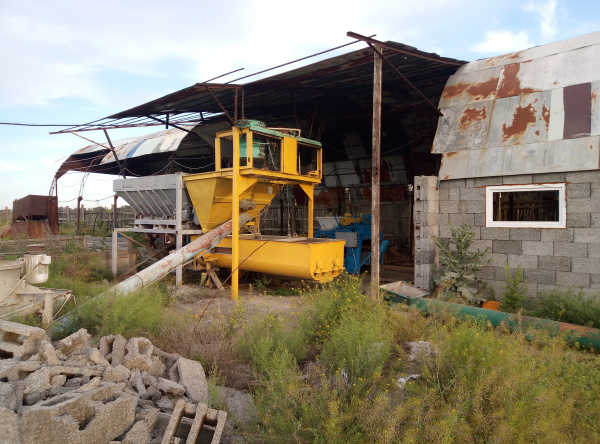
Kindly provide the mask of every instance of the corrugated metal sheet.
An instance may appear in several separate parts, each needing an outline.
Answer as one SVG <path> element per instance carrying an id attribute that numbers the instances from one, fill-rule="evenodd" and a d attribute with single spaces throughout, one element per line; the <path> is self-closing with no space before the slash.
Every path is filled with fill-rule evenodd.
<path id="1" fill-rule="evenodd" d="M 510 54 L 477 61 L 464 65 L 448 80 L 440 101 L 440 108 L 444 115 L 439 120 L 432 152 L 443 154 L 439 177 L 443 179 L 598 169 L 600 157 L 600 104 L 597 98 L 600 87 L 600 31 L 573 39 L 533 48 Z"/>

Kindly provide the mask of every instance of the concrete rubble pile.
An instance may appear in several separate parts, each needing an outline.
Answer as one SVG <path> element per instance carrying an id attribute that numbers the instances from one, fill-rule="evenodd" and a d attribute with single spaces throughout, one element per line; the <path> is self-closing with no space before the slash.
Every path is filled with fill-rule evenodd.
<path id="1" fill-rule="evenodd" d="M 127 339 L 120 335 L 102 337 L 97 348 L 90 346 L 90 336 L 84 328 L 60 341 L 57 348 L 53 346 L 43 329 L 0 320 L 0 443 L 135 443 L 219 443 L 225 426 L 227 412 L 209 408 L 208 386 L 201 363 L 159 350 L 146 338 Z"/>

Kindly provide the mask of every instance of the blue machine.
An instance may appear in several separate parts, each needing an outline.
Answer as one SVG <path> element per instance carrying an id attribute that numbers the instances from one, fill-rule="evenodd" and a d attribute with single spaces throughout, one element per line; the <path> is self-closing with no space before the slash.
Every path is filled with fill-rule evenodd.
<path id="1" fill-rule="evenodd" d="M 347 272 L 353 274 L 359 274 L 362 266 L 371 264 L 371 252 L 367 250 L 363 251 L 363 242 L 370 246 L 371 236 L 371 215 L 351 215 L 347 214 L 342 217 L 318 217 L 316 218 L 320 226 L 316 232 L 315 237 L 345 240 L 345 253 L 344 266 Z M 380 242 L 380 263 L 383 264 L 383 254 L 387 249 L 389 245 L 389 240 L 383 240 L 383 236 L 380 232 L 379 236 Z"/>

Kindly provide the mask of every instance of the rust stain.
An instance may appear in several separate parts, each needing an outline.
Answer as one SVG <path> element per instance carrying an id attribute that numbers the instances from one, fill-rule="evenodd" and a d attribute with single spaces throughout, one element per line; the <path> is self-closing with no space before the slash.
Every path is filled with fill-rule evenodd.
<path id="1" fill-rule="evenodd" d="M 449 152 L 444 155 L 448 158 L 450 158 L 458 154 L 458 152 Z"/>
<path id="2" fill-rule="evenodd" d="M 536 120 L 536 115 L 535 110 L 532 104 L 530 104 L 526 107 L 517 107 L 513 115 L 513 120 L 510 126 L 503 124 L 502 129 L 503 134 L 502 139 L 505 142 L 515 136 L 519 136 L 524 134 L 529 124 L 534 124 Z"/>
<path id="3" fill-rule="evenodd" d="M 447 99 L 461 95 L 466 92 L 476 100 L 480 100 L 490 96 L 496 91 L 499 79 L 498 77 L 494 77 L 484 82 L 478 83 L 470 83 L 460 82 L 455 85 L 452 85 L 445 88 L 442 95 L 442 99 Z"/>
<path id="4" fill-rule="evenodd" d="M 546 131 L 548 131 L 549 126 L 550 114 L 550 110 L 544 105 L 543 104 L 542 111 L 542 117 L 545 122 L 546 127 Z"/>
<path id="5" fill-rule="evenodd" d="M 468 126 L 478 121 L 485 120 L 487 116 L 486 109 L 485 107 L 480 110 L 473 108 L 467 108 L 463 113 L 462 117 L 461 117 L 459 126 L 461 130 L 466 130 Z"/>
<path id="6" fill-rule="evenodd" d="M 446 175 L 445 173 L 444 180 L 448 180 L 450 177 L 447 173 Z"/>
<path id="7" fill-rule="evenodd" d="M 522 88 L 520 80 L 518 76 L 521 64 L 519 63 L 504 65 L 503 72 L 503 78 L 498 88 L 497 95 L 498 98 L 502 98 L 536 92 L 536 90 L 529 88 Z"/>
<path id="8" fill-rule="evenodd" d="M 515 60 L 521 57 L 521 52 L 516 52 L 514 53 L 508 54 L 489 58 L 486 62 L 486 65 L 494 66 L 501 63 L 506 60 Z"/>
<path id="9" fill-rule="evenodd" d="M 538 130 L 536 130 L 535 133 L 536 136 L 539 136 L 540 135 L 540 131 Z"/>

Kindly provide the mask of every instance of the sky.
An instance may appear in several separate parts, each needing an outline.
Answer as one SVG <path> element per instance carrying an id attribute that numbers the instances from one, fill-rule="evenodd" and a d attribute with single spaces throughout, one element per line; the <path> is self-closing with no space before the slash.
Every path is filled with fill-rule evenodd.
<path id="1" fill-rule="evenodd" d="M 600 30 L 600 0 L 371 0 L 305 0 L 298 2 L 283 0 L 230 0 L 225 4 L 204 0 L 173 0 L 169 2 L 150 0 L 62 0 L 0 0 L 0 123 L 79 124 L 99 119 L 239 68 L 245 70 L 218 81 L 227 81 L 350 42 L 348 31 L 411 45 L 421 50 L 468 61 L 499 55 Z M 60 128 L 0 125 L 0 209 L 12 208 L 12 201 L 30 194 L 47 195 L 55 172 L 69 155 L 90 143 L 71 134 L 49 135 Z M 112 205 L 112 175 L 90 174 L 83 190 L 83 204 L 87 207 Z M 59 205 L 74 207 L 80 191 L 83 173 L 69 173 L 58 180 Z M 150 133 L 163 128 L 109 130 L 112 140 Z M 363 42 L 289 67 L 283 71 L 363 47 Z M 86 132 L 85 136 L 101 143 L 107 143 L 102 132 Z"/>

